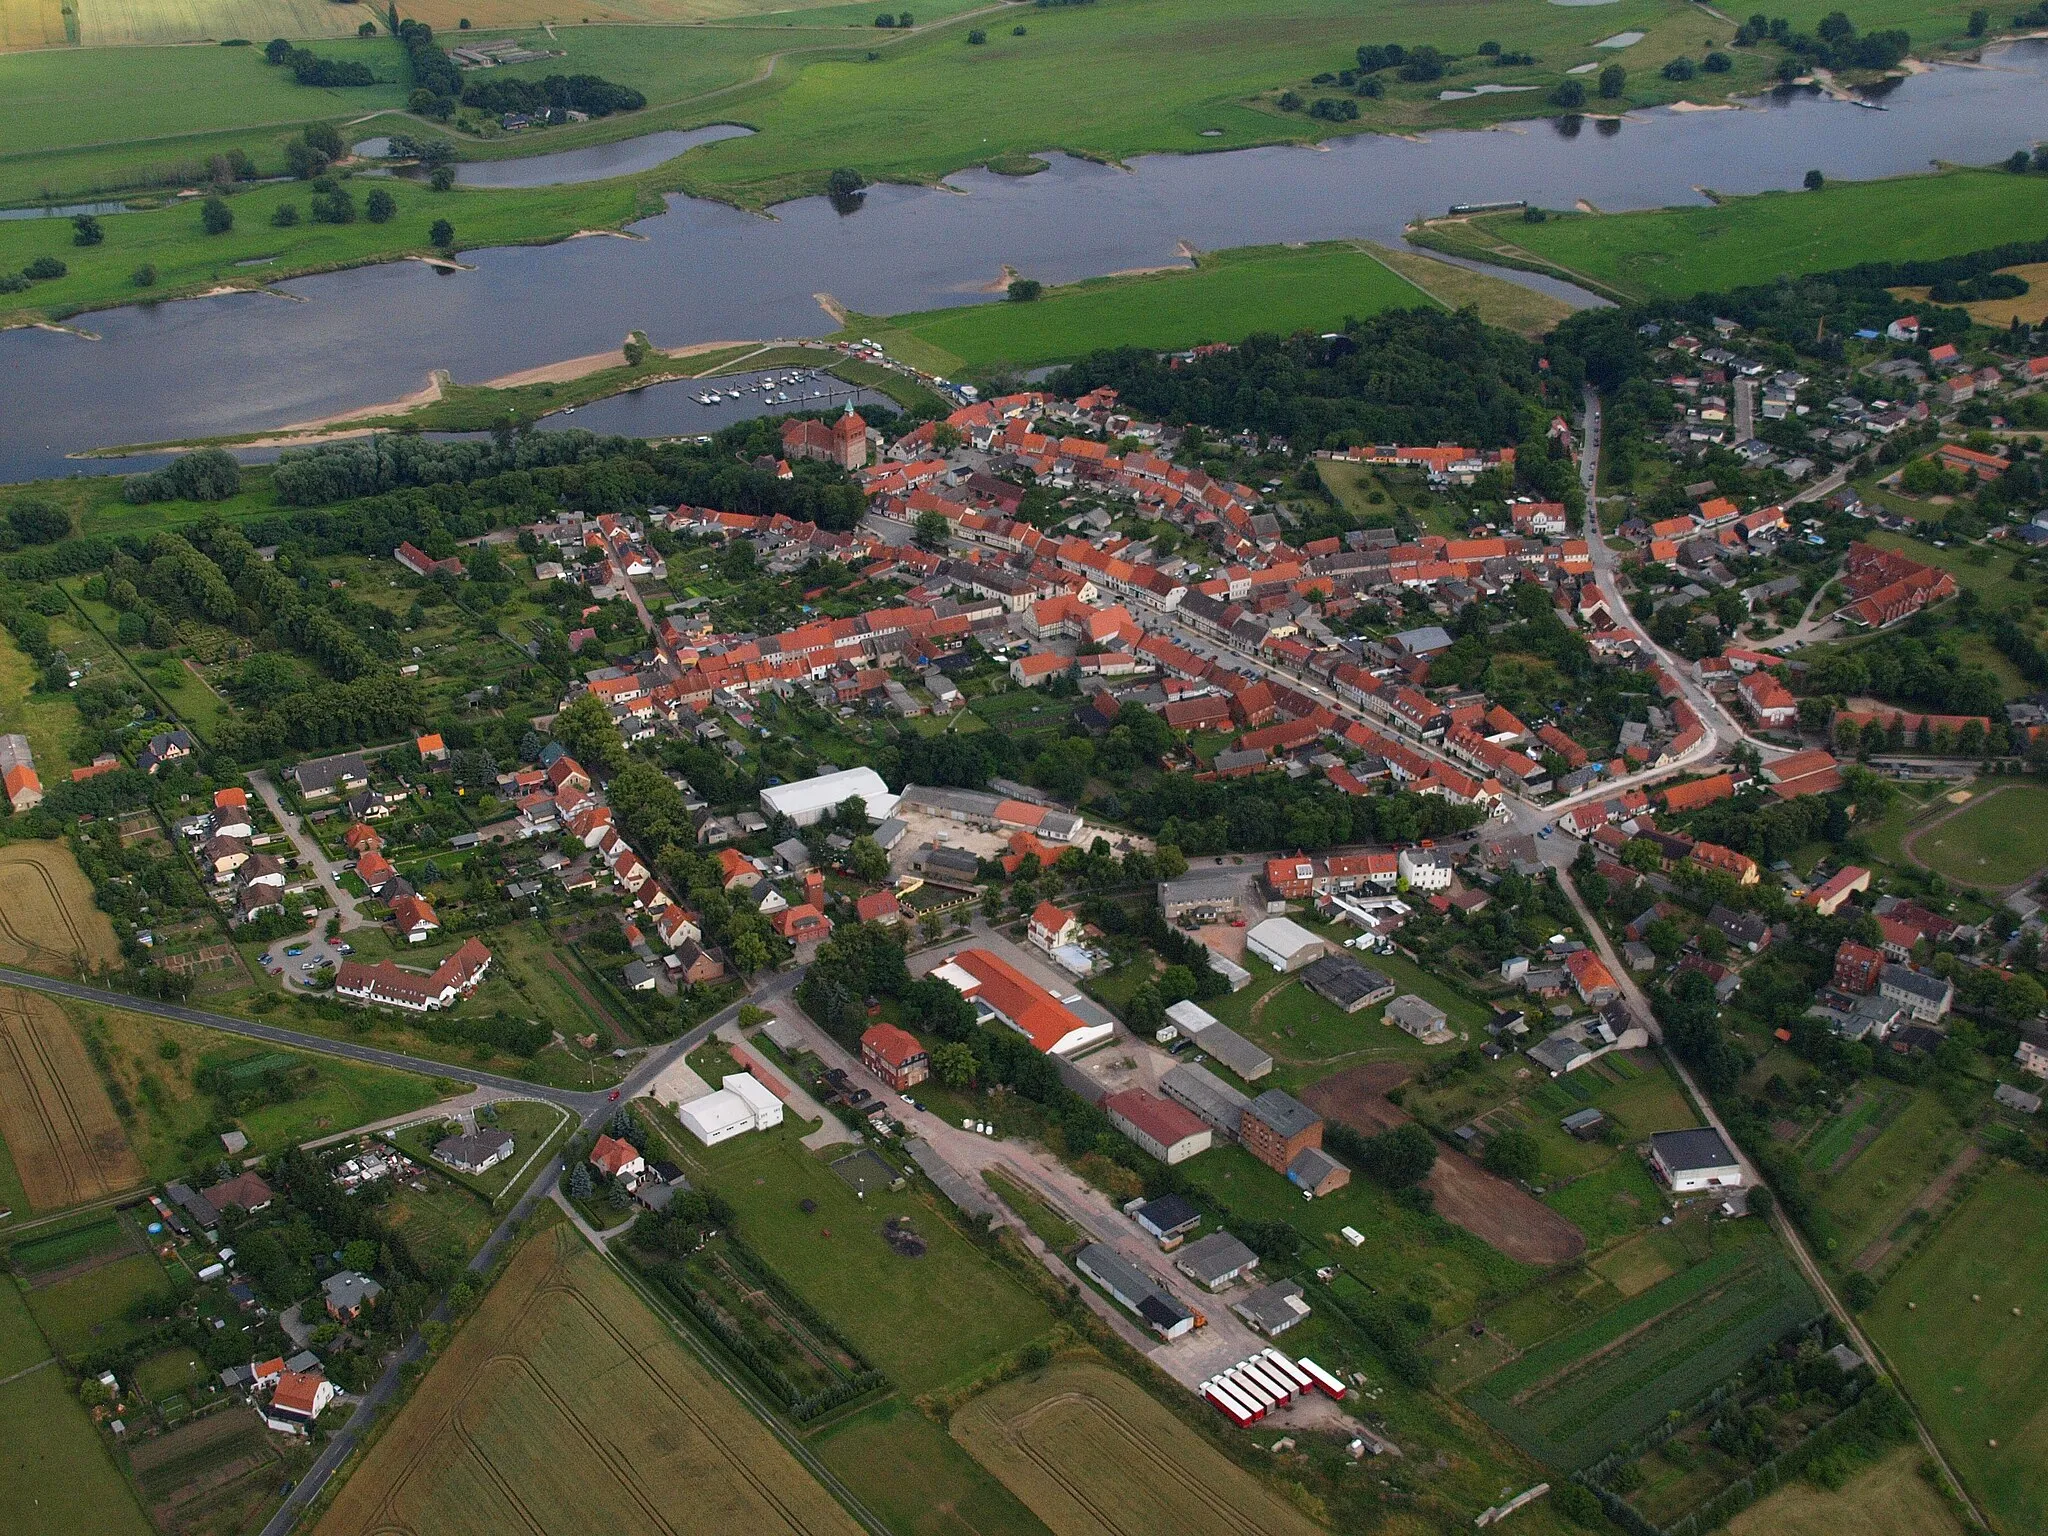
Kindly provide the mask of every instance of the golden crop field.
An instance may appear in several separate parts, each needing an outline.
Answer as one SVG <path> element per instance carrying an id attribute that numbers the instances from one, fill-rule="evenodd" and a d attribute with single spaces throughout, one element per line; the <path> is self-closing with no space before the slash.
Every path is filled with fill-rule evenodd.
<path id="1" fill-rule="evenodd" d="M 65 0 L 77 13 L 78 42 L 87 46 L 179 43 L 244 38 L 258 46 L 279 35 L 295 40 L 354 35 L 361 23 L 374 17 L 369 5 L 341 4 L 331 0 Z M 0 0 L 0 5 L 28 4 L 30 0 Z"/>
<path id="2" fill-rule="evenodd" d="M 63 9 L 66 0 L 0 0 L 0 51 L 63 46 L 67 43 L 66 20 Z"/>
<path id="3" fill-rule="evenodd" d="M 418 0 L 402 8 L 402 14 L 428 23 L 439 33 L 455 33 L 462 18 L 469 18 L 474 28 L 529 28 L 548 23 L 560 28 L 579 24 L 662 23 L 731 20 L 793 13 L 800 26 L 802 11 L 831 0 L 757 0 L 592 0 L 565 4 L 558 0 Z"/>
<path id="4" fill-rule="evenodd" d="M 322 1536 L 500 1536 L 521 1530 L 656 1534 L 743 1530 L 751 1536 L 860 1536 L 855 1522 L 640 1300 L 630 1287 L 566 1225 L 529 1239 L 317 1527 Z"/>
<path id="5" fill-rule="evenodd" d="M 0 1131 L 31 1207 L 38 1212 L 71 1206 L 141 1184 L 144 1174 L 77 1032 L 56 1002 L 39 994 L 14 988 L 0 988 Z"/>
<path id="6" fill-rule="evenodd" d="M 0 965 L 39 970 L 71 970 L 80 964 L 94 970 L 118 965 L 121 953 L 109 920 L 94 904 L 91 889 L 69 849 L 58 843 L 34 842 L 0 846 Z"/>
<path id="7" fill-rule="evenodd" d="M 1229 1531 L 1244 1536 L 1324 1536 L 1320 1526 L 1248 1472 L 1236 1465 L 1127 1378 L 1101 1365 L 1064 1362 L 1045 1372 L 998 1386 L 954 1414 L 949 1427 L 954 1438 L 1016 1495 L 1057 1536 L 1179 1536 L 1198 1531 Z"/>

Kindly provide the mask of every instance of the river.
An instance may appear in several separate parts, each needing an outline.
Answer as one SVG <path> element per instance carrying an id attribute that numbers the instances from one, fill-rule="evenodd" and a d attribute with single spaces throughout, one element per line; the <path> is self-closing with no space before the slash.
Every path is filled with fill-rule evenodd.
<path id="1" fill-rule="evenodd" d="M 1409 139 L 1365 134 L 1326 145 L 1141 157 L 1124 170 L 1054 155 L 1049 171 L 1023 179 L 966 171 L 939 188 L 878 186 L 847 216 L 819 197 L 781 205 L 770 218 L 683 196 L 625 237 L 465 252 L 471 270 L 450 273 L 407 261 L 279 283 L 276 290 L 82 315 L 99 341 L 30 328 L 0 334 L 0 481 L 78 471 L 66 454 L 89 447 L 266 428 L 404 396 L 437 367 L 474 382 L 613 346 L 636 328 L 659 344 L 825 334 L 835 328 L 814 299 L 821 291 L 866 314 L 987 301 L 1003 263 L 1048 283 L 1173 262 L 1180 241 L 1200 249 L 1351 237 L 1397 242 L 1406 223 L 1459 203 L 1521 198 L 1558 208 L 1582 199 L 1609 210 L 1701 202 L 1701 186 L 1732 193 L 1794 187 L 1811 167 L 1839 181 L 1922 171 L 1937 161 L 1986 164 L 2034 141 L 2041 129 L 2048 46 L 2024 43 L 1989 54 L 1986 67 L 1942 66 L 1900 82 L 1877 113 L 1795 89 L 1735 111 L 1634 113 L 1618 124 L 1535 122 Z"/>

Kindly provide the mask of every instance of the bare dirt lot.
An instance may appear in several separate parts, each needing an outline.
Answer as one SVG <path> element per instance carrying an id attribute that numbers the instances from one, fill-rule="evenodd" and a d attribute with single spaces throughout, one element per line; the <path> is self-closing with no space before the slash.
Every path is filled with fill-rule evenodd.
<path id="1" fill-rule="evenodd" d="M 1463 1153 L 1442 1149 L 1425 1184 L 1434 1197 L 1438 1214 L 1519 1262 L 1548 1267 L 1574 1259 L 1586 1249 L 1583 1235 L 1554 1211 L 1514 1185 L 1493 1175 Z M 1408 1122 L 1409 1115 L 1384 1097 L 1387 1090 L 1406 1080 L 1412 1070 L 1404 1064 L 1383 1062 L 1346 1069 L 1302 1090 L 1301 1099 L 1320 1113 L 1369 1136 Z"/>

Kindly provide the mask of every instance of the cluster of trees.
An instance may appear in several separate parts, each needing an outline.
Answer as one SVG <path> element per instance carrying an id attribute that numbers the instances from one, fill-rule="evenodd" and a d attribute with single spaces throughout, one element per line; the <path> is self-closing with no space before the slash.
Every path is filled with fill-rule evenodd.
<path id="1" fill-rule="evenodd" d="M 1432 46 L 1423 44 L 1412 49 L 1397 43 L 1361 45 L 1356 51 L 1358 70 L 1367 76 L 1391 69 L 1401 80 L 1413 83 L 1433 81 L 1442 77 L 1451 59 Z"/>
<path id="2" fill-rule="evenodd" d="M 1663 67 L 1662 74 L 1667 79 L 1680 82 L 1693 80 L 1699 73 L 1714 74 L 1727 73 L 1733 68 L 1733 60 L 1728 54 L 1717 51 L 1708 53 L 1697 66 L 1689 57 L 1682 56 L 1674 58 Z"/>
<path id="3" fill-rule="evenodd" d="M 9 504 L 0 518 L 0 551 L 10 551 L 26 545 L 48 544 L 67 538 L 71 531 L 71 515 L 62 507 L 42 497 L 24 497 Z"/>
<path id="4" fill-rule="evenodd" d="M 471 81 L 463 90 L 461 100 L 467 106 L 495 113 L 518 113 L 554 116 L 572 110 L 597 118 L 641 109 L 647 100 L 640 91 L 588 74 L 554 75 L 539 80 L 493 79 Z"/>
<path id="5" fill-rule="evenodd" d="M 1223 432 L 1248 429 L 1285 438 L 1296 452 L 1363 442 L 1458 442 L 1485 449 L 1517 443 L 1545 389 L 1535 347 L 1521 338 L 1486 326 L 1473 314 L 1411 309 L 1348 322 L 1337 337 L 1255 335 L 1234 349 L 1175 368 L 1154 351 L 1132 348 L 1094 352 L 1048 381 L 1046 388 L 1067 397 L 1104 385 L 1117 388 L 1134 411 L 1178 425 L 1194 421 Z"/>
<path id="6" fill-rule="evenodd" d="M 240 492 L 240 465 L 234 457 L 223 449 L 205 448 L 186 454 L 159 470 L 129 478 L 123 488 L 123 500 L 137 505 L 166 500 L 213 502 L 229 499 Z"/>
<path id="7" fill-rule="evenodd" d="M 1474 826 L 1481 815 L 1475 808 L 1408 793 L 1362 797 L 1343 795 L 1320 779 L 1291 780 L 1275 774 L 1242 779 L 1199 781 L 1187 774 L 1167 774 L 1127 798 L 1125 808 L 1130 824 L 1191 856 L 1283 847 L 1312 851 L 1364 842 L 1409 842 L 1424 837 L 1446 837 Z"/>
<path id="8" fill-rule="evenodd" d="M 300 85 L 323 87 L 363 87 L 377 83 L 375 72 L 362 61 L 325 59 L 282 38 L 275 38 L 266 47 L 263 54 L 270 65 L 288 68 Z"/>
<path id="9" fill-rule="evenodd" d="M 1857 646 L 1820 657 L 1806 670 L 1801 686 L 1805 695 L 1829 697 L 1873 696 L 1908 709 L 1942 714 L 1981 715 L 2003 720 L 2004 691 L 1996 672 L 1965 660 L 1955 633 L 1924 637 L 1911 633 L 1888 632 Z"/>
<path id="10" fill-rule="evenodd" d="M 1853 21 L 1839 9 L 1823 17 L 1812 34 L 1794 32 L 1788 19 L 1754 14 L 1735 32 L 1734 47 L 1749 47 L 1768 42 L 1789 51 L 1778 70 L 1782 79 L 1793 79 L 1812 67 L 1880 71 L 1895 68 L 1911 51 L 1910 35 L 1899 29 L 1882 30 L 1859 35 Z"/>
<path id="11" fill-rule="evenodd" d="M 881 29 L 911 28 L 914 24 L 914 18 L 912 13 L 905 11 L 898 13 L 882 13 L 877 16 L 874 25 Z"/>

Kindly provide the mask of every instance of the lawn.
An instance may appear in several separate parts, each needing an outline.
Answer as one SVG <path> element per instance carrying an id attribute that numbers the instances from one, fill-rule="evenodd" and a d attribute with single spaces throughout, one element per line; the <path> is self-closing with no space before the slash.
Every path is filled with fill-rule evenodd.
<path id="1" fill-rule="evenodd" d="M 2015 1532 L 2048 1529 L 2048 1483 L 2041 1475 L 2048 1458 L 2048 1238 L 2048 1189 L 2037 1176 L 2003 1165 L 1991 1172 L 1930 1242 L 1892 1277 L 1863 1319 L 1971 1493 L 1988 1511 L 1998 1529 Z"/>
<path id="2" fill-rule="evenodd" d="M 1170 351 L 1208 342 L 1235 342 L 1254 331 L 1333 330 L 1345 320 L 1395 308 L 1434 307 L 1437 301 L 1362 248 L 1347 242 L 1295 247 L 1266 246 L 1206 254 L 1193 269 L 1093 279 L 1047 290 L 1035 303 L 997 301 L 882 319 L 851 315 L 848 334 L 871 337 L 895 352 L 901 336 L 923 347 L 923 363 L 942 372 L 974 372 L 1068 361 L 1098 348 L 1130 345 Z"/>
<path id="3" fill-rule="evenodd" d="M 680 1527 L 793 1536 L 854 1536 L 855 1524 L 623 1279 L 564 1223 L 530 1237 L 429 1373 L 429 1386 L 411 1397 L 387 1434 L 369 1452 L 315 1529 L 330 1536 L 405 1528 L 461 1536 L 510 1530 L 634 1530 L 672 1528 L 659 1511 L 676 1511 Z"/>
<path id="4" fill-rule="evenodd" d="M 178 1347 L 144 1358 L 133 1367 L 134 1389 L 147 1401 L 152 1403 L 202 1383 L 210 1384 L 211 1374 L 199 1356 L 189 1348 Z"/>
<path id="5" fill-rule="evenodd" d="M 68 768 L 88 758 L 74 758 L 71 751 L 72 738 L 78 727 L 76 708 L 69 697 L 31 691 L 38 677 L 34 664 L 19 648 L 10 633 L 0 630 L 0 734 L 19 733 L 27 736 L 40 776 L 48 783 L 59 782 Z"/>
<path id="6" fill-rule="evenodd" d="M 1642 1292 L 1585 1326 L 1533 1348 L 1466 1395 L 1474 1410 L 1535 1457 L 1564 1470 L 1579 1468 L 1640 1435 L 1673 1410 L 1689 1406 L 1760 1350 L 1814 1315 L 1818 1305 L 1764 1228 L 1723 1228 L 1714 1256 Z"/>
<path id="7" fill-rule="evenodd" d="M 152 1528 L 61 1371 L 45 1367 L 0 1385 L 0 1527 L 13 1536 L 75 1536 L 81 1528 L 81 1512 L 89 1511 L 88 1528 L 110 1536 L 150 1536 Z"/>
<path id="8" fill-rule="evenodd" d="M 168 1289 L 164 1272 L 154 1256 L 139 1254 L 97 1267 L 84 1275 L 29 1292 L 26 1303 L 53 1349 L 67 1360 L 119 1345 L 145 1331 L 125 1319 L 124 1312 L 130 1301 Z"/>
<path id="9" fill-rule="evenodd" d="M 893 1399 L 875 1405 L 818 1433 L 811 1447 L 867 1508 L 875 1512 L 899 1536 L 1047 1536 L 1046 1527 L 1000 1481 L 971 1457 L 937 1424 L 907 1403 Z"/>
<path id="10" fill-rule="evenodd" d="M 1960 886 L 2000 888 L 2020 883 L 2048 863 L 2048 785 L 2012 784 L 1997 786 L 1911 842 L 1911 859 Z"/>
<path id="11" fill-rule="evenodd" d="M 432 1147 L 446 1134 L 441 1121 L 434 1118 L 400 1132 L 400 1141 L 411 1152 L 461 1186 L 468 1187 L 495 1206 L 508 1194 L 523 1187 L 539 1166 L 540 1156 L 566 1139 L 576 1123 L 567 1112 L 540 1100 L 515 1100 L 497 1104 L 495 1127 L 514 1136 L 515 1150 L 510 1158 L 479 1174 L 457 1173 L 430 1159 Z"/>
<path id="12" fill-rule="evenodd" d="M 443 1263 L 458 1268 L 479 1248 L 493 1226 L 493 1217 L 487 1204 L 456 1183 L 432 1183 L 426 1193 L 399 1186 L 383 1209 L 384 1218 L 405 1238 L 413 1253 L 428 1267 Z"/>
<path id="13" fill-rule="evenodd" d="M 1884 530 L 1870 530 L 1861 540 L 1876 547 L 1901 552 L 1918 563 L 1940 567 L 1952 573 L 1960 587 L 1975 591 L 1985 607 L 2002 610 L 2017 602 L 2031 606 L 2037 587 L 2012 576 L 2018 561 L 2009 557 L 2010 551 L 1978 544 L 1950 544 L 1945 548 L 1936 548 L 1930 541 Z"/>
<path id="14" fill-rule="evenodd" d="M 1818 193 L 1799 191 L 1730 198 L 1714 206 L 1603 215 L 1564 214 L 1534 226 L 1503 214 L 1474 220 L 1467 232 L 1475 246 L 1490 241 L 1570 276 L 1591 278 L 1601 288 L 1633 298 L 1676 297 L 1774 281 L 1780 275 L 1836 270 L 1867 261 L 1928 259 L 1963 253 L 2036 234 L 2042 201 L 2038 184 L 2004 172 L 1962 170 L 1874 181 L 1833 183 Z"/>
<path id="15" fill-rule="evenodd" d="M 864 1201 L 799 1143 L 808 1126 L 792 1119 L 779 1128 L 704 1149 L 665 1113 L 657 1122 L 686 1170 L 732 1202 L 744 1240 L 898 1386 L 910 1395 L 969 1379 L 992 1360 L 1049 1332 L 1053 1320 L 1042 1303 L 970 1244 L 920 1189 L 871 1193 Z M 929 1246 L 921 1258 L 903 1258 L 882 1237 L 883 1223 L 893 1216 L 905 1218 Z"/>
<path id="16" fill-rule="evenodd" d="M 193 1078 L 208 1063 L 233 1063 L 273 1053 L 270 1048 L 235 1040 L 203 1027 L 143 1015 L 73 1004 L 74 1018 L 99 1020 L 109 1069 L 137 1111 L 127 1128 L 138 1155 L 153 1178 L 171 1177 L 188 1168 L 196 1152 L 218 1152 L 217 1131 L 237 1125 L 250 1139 L 250 1154 L 270 1152 L 430 1105 L 457 1086 L 402 1072 L 307 1053 L 275 1051 L 294 1064 L 287 1076 L 298 1091 L 288 1102 L 258 1106 L 235 1117 L 224 1117 L 215 1097 L 196 1088 Z"/>

